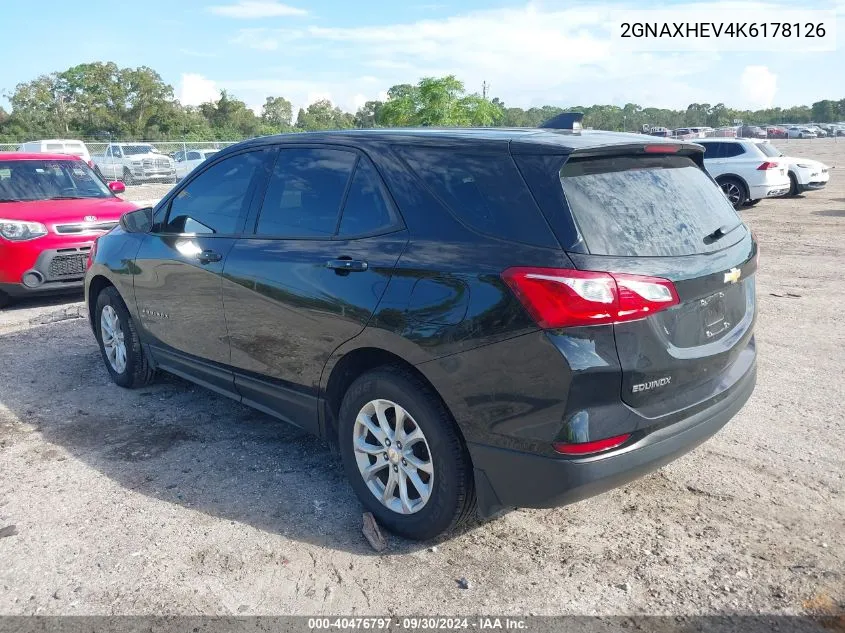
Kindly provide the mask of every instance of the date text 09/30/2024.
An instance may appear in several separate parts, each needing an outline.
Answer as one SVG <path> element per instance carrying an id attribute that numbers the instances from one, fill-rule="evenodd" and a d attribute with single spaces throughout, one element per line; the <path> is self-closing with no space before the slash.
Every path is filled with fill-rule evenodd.
<path id="1" fill-rule="evenodd" d="M 438 617 L 431 616 L 427 617 L 404 617 L 400 618 L 382 617 L 364 617 L 308 618 L 307 628 L 312 631 L 325 630 L 490 630 L 518 631 L 527 629 L 527 624 L 524 619 L 516 618 L 492 617 Z"/>

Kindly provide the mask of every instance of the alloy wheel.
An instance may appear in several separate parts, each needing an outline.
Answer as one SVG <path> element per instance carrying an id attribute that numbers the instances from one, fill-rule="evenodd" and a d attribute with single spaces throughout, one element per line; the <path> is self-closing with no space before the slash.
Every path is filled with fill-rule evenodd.
<path id="1" fill-rule="evenodd" d="M 721 185 L 723 191 L 732 205 L 736 206 L 741 202 L 742 193 L 738 185 L 732 182 L 728 182 Z"/>
<path id="2" fill-rule="evenodd" d="M 420 511 L 427 503 L 432 493 L 434 480 L 434 466 L 427 440 L 422 430 L 413 418 L 403 407 L 389 400 L 380 399 L 370 401 L 362 407 L 356 418 L 352 437 L 354 454 L 359 471 L 368 489 L 385 507 L 399 514 L 408 515 Z"/>
<path id="3" fill-rule="evenodd" d="M 114 308 L 110 305 L 105 305 L 101 312 L 100 327 L 102 343 L 108 360 L 112 368 L 116 373 L 121 374 L 126 371 L 127 363 L 127 351 L 123 332 L 118 315 Z"/>

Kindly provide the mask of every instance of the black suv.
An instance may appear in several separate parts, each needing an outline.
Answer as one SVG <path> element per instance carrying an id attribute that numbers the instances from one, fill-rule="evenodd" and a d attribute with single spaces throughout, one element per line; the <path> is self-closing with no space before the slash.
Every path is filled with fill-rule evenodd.
<path id="1" fill-rule="evenodd" d="M 107 369 L 116 384 L 135 388 L 150 381 L 156 368 L 171 372 L 337 443 L 350 483 L 364 505 L 391 531 L 417 540 L 434 537 L 477 511 L 485 518 L 510 507 L 548 507 L 573 502 L 624 483 L 683 454 L 721 428 L 747 401 L 756 382 L 755 319 L 756 241 L 703 168 L 701 146 L 630 134 L 532 129 L 416 129 L 310 133 L 258 138 L 221 151 L 191 174 L 155 207 L 130 213 L 93 248 L 86 279 L 86 302 Z"/>

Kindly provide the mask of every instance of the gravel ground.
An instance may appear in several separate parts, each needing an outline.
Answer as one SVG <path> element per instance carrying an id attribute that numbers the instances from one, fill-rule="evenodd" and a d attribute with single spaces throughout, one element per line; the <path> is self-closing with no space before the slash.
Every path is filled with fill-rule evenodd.
<path id="1" fill-rule="evenodd" d="M 361 535 L 361 510 L 336 460 L 323 444 L 263 415 L 180 380 L 166 377 L 137 392 L 111 385 L 79 302 L 26 303 L 0 313 L 0 529 L 0 537 L 0 563 L 0 614 L 410 614 L 670 614 L 842 612 L 845 607 L 845 405 L 845 321 L 840 303 L 845 305 L 845 141 L 817 140 L 783 144 L 792 152 L 836 165 L 829 187 L 799 198 L 765 201 L 743 213 L 763 246 L 758 285 L 759 382 L 752 400 L 716 437 L 662 470 L 599 497 L 551 511 L 514 511 L 496 520 L 477 524 L 432 546 L 409 543 L 391 536 L 386 553 L 373 553 Z"/>

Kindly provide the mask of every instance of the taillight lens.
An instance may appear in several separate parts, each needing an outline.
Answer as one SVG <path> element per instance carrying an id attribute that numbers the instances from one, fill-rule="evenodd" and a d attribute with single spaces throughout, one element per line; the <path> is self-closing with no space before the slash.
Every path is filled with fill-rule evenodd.
<path id="1" fill-rule="evenodd" d="M 762 164 L 758 166 L 757 170 L 766 170 L 775 169 L 779 167 L 779 163 L 767 161 L 762 163 Z"/>
<path id="2" fill-rule="evenodd" d="M 94 241 L 88 253 L 86 264 L 86 270 L 90 269 L 91 266 L 96 255 L 97 245 L 99 237 Z"/>
<path id="3" fill-rule="evenodd" d="M 623 322 L 643 318 L 679 303 L 677 292 L 671 281 L 665 279 L 620 273 L 612 273 L 550 268 L 514 267 L 503 272 L 501 276 L 541 328 L 548 329 Z"/>
<path id="4" fill-rule="evenodd" d="M 558 442 L 553 444 L 554 451 L 564 455 L 587 455 L 601 452 L 615 448 L 626 442 L 631 437 L 631 433 L 589 442 L 577 443 L 568 443 Z"/>

